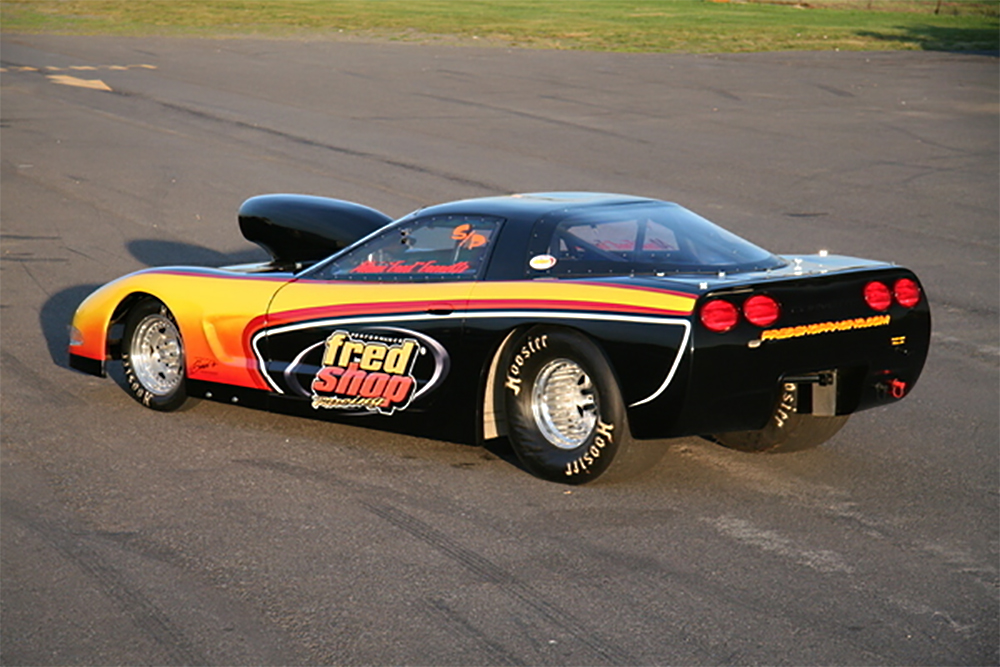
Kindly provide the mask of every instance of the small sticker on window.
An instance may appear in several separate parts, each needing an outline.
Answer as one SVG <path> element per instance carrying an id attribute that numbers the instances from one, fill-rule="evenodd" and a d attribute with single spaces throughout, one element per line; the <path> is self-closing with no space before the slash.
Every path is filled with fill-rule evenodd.
<path id="1" fill-rule="evenodd" d="M 542 270 L 546 270 L 552 268 L 557 262 L 556 258 L 551 255 L 544 254 L 532 257 L 529 262 L 529 266 L 533 269 L 541 271 Z"/>
<path id="2" fill-rule="evenodd" d="M 455 228 L 451 234 L 451 238 L 460 242 L 458 247 L 472 249 L 484 246 L 487 242 L 487 237 L 479 233 L 473 231 L 471 224 L 464 224 Z"/>

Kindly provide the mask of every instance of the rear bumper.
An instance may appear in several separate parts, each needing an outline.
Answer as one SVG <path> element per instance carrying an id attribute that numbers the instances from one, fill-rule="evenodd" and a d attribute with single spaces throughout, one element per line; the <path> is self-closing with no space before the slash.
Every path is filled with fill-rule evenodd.
<path id="1" fill-rule="evenodd" d="M 836 334 L 837 338 L 790 340 L 769 342 L 756 349 L 747 349 L 741 362 L 726 350 L 708 350 L 699 355 L 695 367 L 702 372 L 691 384 L 690 402 L 681 429 L 688 434 L 758 429 L 763 427 L 772 413 L 786 384 L 798 384 L 798 396 L 810 398 L 800 402 L 796 412 L 808 414 L 844 415 L 896 402 L 908 395 L 920 376 L 927 354 L 930 329 L 929 313 L 911 313 L 879 329 Z M 832 374 L 836 382 L 825 386 L 817 380 L 825 373 Z M 716 382 L 706 381 L 709 375 L 716 375 Z"/>

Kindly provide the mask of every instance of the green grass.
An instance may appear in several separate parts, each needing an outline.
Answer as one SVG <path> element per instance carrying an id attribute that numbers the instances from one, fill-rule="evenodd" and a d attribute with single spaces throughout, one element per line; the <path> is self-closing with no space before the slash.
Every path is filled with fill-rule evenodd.
<path id="1" fill-rule="evenodd" d="M 1000 44 L 999 1 L 948 0 L 940 3 L 942 11 L 935 15 L 936 0 L 806 0 L 807 9 L 778 0 L 746 2 L 715 0 L 189 0 L 1 0 L 0 29 L 8 33 L 98 34 L 144 36 L 151 35 L 290 37 L 313 39 L 353 37 L 542 48 L 646 52 L 729 52 L 795 50 L 860 50 L 911 49 L 995 52 Z"/>

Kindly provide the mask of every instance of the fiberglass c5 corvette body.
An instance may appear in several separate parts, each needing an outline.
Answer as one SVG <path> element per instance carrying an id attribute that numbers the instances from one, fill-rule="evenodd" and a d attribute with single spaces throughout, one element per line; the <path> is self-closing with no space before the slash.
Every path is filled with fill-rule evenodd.
<path id="1" fill-rule="evenodd" d="M 835 255 L 777 257 L 677 205 L 644 198 L 587 193 L 548 193 L 466 200 L 426 208 L 398 220 L 354 203 L 295 195 L 270 195 L 249 199 L 239 210 L 243 236 L 268 250 L 272 262 L 219 269 L 181 267 L 146 269 L 103 286 L 79 305 L 71 331 L 70 362 L 78 370 L 103 376 L 107 359 L 121 359 L 128 388 L 144 406 L 169 411 L 192 396 L 391 429 L 437 430 L 442 436 L 477 441 L 506 435 L 525 468 L 547 479 L 579 484 L 606 474 L 623 476 L 649 465 L 660 449 L 642 440 L 709 434 L 721 444 L 749 451 L 787 451 L 816 445 L 833 436 L 852 412 L 895 402 L 907 395 L 919 377 L 929 346 L 931 313 L 917 277 L 904 267 Z"/>

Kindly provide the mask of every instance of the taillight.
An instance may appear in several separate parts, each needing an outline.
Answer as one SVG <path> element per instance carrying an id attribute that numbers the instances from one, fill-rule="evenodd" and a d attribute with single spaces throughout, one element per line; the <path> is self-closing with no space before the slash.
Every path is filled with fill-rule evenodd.
<path id="1" fill-rule="evenodd" d="M 780 307 L 778 303 L 774 298 L 761 294 L 750 297 L 743 305 L 743 314 L 750 323 L 760 327 L 765 327 L 774 323 L 780 315 Z"/>
<path id="2" fill-rule="evenodd" d="M 874 281 L 867 284 L 864 289 L 864 296 L 865 300 L 870 307 L 877 311 L 884 311 L 888 309 L 892 302 L 892 295 L 888 287 L 880 281 Z"/>
<path id="3" fill-rule="evenodd" d="M 701 309 L 700 314 L 700 318 L 705 327 L 714 332 L 722 333 L 728 331 L 734 327 L 738 321 L 739 314 L 737 308 L 731 303 L 722 299 L 718 299 L 707 302 Z"/>
<path id="4" fill-rule="evenodd" d="M 907 278 L 903 278 L 896 281 L 893 290 L 893 294 L 897 303 L 906 308 L 912 308 L 919 302 L 921 294 L 920 288 L 914 280 Z"/>

